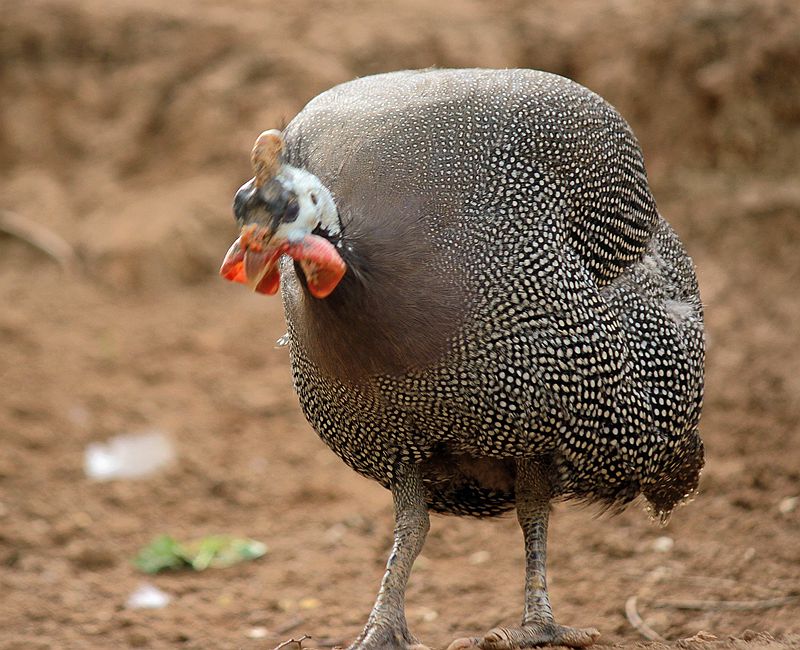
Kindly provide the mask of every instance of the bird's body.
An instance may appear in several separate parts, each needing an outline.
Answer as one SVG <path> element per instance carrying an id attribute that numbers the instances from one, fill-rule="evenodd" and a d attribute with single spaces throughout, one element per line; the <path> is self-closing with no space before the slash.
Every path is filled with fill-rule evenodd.
<path id="1" fill-rule="evenodd" d="M 396 464 L 421 463 L 433 510 L 458 514 L 493 515 L 514 506 L 513 457 L 552 456 L 558 470 L 558 494 L 625 502 L 644 491 L 662 514 L 695 488 L 703 452 L 696 434 L 702 390 L 703 348 L 702 312 L 692 265 L 674 233 L 656 211 L 634 135 L 614 110 L 593 92 L 556 75 L 521 70 L 406 72 L 361 79 L 330 90 L 313 100 L 285 130 L 288 162 L 316 174 L 334 194 L 343 224 L 342 254 L 381 285 L 354 277 L 323 302 L 305 295 L 294 272 L 283 275 L 294 379 L 304 412 L 319 434 L 354 469 L 388 487 Z"/>
<path id="2" fill-rule="evenodd" d="M 392 490 L 398 517 L 394 551 L 372 617 L 354 648 L 412 647 L 402 610 L 405 581 L 427 530 L 427 511 L 490 517 L 515 507 L 525 535 L 527 554 L 526 608 L 522 627 L 491 632 L 481 640 L 462 640 L 452 647 L 515 648 L 550 643 L 590 645 L 597 633 L 554 624 L 544 581 L 544 540 L 550 500 L 577 497 L 621 506 L 642 493 L 662 518 L 696 488 L 704 454 L 697 430 L 703 387 L 703 314 L 692 264 L 671 227 L 659 216 L 649 188 L 639 146 L 626 122 L 599 96 L 560 76 L 527 70 L 435 70 L 392 73 L 348 82 L 318 96 L 287 126 L 276 146 L 285 163 L 273 181 L 258 176 L 241 189 L 237 217 L 245 225 L 272 219 L 265 240 L 286 228 L 292 259 L 284 257 L 281 270 L 294 382 L 305 415 L 325 442 L 352 468 Z M 319 290 L 317 268 L 296 241 L 342 259 L 348 273 Z M 226 259 L 226 277 L 244 282 L 240 267 L 263 262 L 237 241 Z M 318 183 L 309 195 L 315 207 L 322 187 L 329 191 L 336 209 L 312 211 L 297 169 Z M 275 290 L 274 271 L 268 266 L 252 284 L 265 293 Z"/>

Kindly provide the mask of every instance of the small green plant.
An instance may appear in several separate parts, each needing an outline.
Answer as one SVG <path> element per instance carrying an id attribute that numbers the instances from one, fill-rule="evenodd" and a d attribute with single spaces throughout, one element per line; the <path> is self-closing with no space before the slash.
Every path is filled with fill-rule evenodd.
<path id="1" fill-rule="evenodd" d="M 243 561 L 253 560 L 264 555 L 267 549 L 265 544 L 251 539 L 234 537 L 226 535 L 214 535 L 187 542 L 179 542 L 169 535 L 161 535 L 141 549 L 134 561 L 137 568 L 143 572 L 153 574 L 164 570 L 189 567 L 199 572 L 208 568 L 224 568 Z"/>

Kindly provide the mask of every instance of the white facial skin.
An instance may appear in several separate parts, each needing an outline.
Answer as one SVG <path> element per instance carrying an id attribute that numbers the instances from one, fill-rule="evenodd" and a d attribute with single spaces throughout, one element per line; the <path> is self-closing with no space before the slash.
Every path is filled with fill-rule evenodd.
<path id="1" fill-rule="evenodd" d="M 290 188 L 296 195 L 299 209 L 297 217 L 294 221 L 287 223 L 281 223 L 273 234 L 273 239 L 279 241 L 287 241 L 291 243 L 297 243 L 318 227 L 333 235 L 338 235 L 341 229 L 337 209 L 330 192 L 317 177 L 306 171 L 283 163 L 276 177 L 286 188 Z"/>

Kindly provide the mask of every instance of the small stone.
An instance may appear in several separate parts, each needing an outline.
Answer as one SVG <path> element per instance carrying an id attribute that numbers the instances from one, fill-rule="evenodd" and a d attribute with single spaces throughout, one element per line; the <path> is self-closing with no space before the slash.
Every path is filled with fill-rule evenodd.
<path id="1" fill-rule="evenodd" d="M 664 553 L 669 552 L 674 546 L 674 541 L 672 537 L 666 536 L 660 536 L 653 541 L 652 545 L 652 549 L 657 552 Z"/>
<path id="2" fill-rule="evenodd" d="M 171 596 L 152 585 L 148 583 L 143 583 L 130 595 L 126 602 L 126 607 L 132 609 L 159 609 L 165 607 L 171 600 Z"/>
<path id="3" fill-rule="evenodd" d="M 425 622 L 433 622 L 439 618 L 439 613 L 436 611 L 427 607 L 421 606 L 415 606 L 410 609 L 408 613 L 410 618 L 416 621 Z"/>
<path id="4" fill-rule="evenodd" d="M 796 496 L 783 498 L 778 505 L 778 509 L 780 513 L 785 515 L 791 513 L 797 509 L 798 504 L 800 504 L 800 497 Z"/>
<path id="5" fill-rule="evenodd" d="M 774 641 L 774 637 L 767 632 L 761 632 L 755 631 L 751 629 L 746 629 L 741 636 L 742 639 L 748 642 L 758 641 L 766 644 L 770 644 Z"/>
<path id="6" fill-rule="evenodd" d="M 298 605 L 299 609 L 307 610 L 311 609 L 315 609 L 321 605 L 321 601 L 319 599 L 312 597 L 306 597 L 299 600 Z"/>
<path id="7" fill-rule="evenodd" d="M 268 633 L 268 628 L 261 626 L 257 626 L 249 629 L 245 632 L 245 637 L 252 639 L 262 639 L 267 637 Z"/>
<path id="8" fill-rule="evenodd" d="M 431 609 L 423 610 L 420 617 L 422 621 L 427 622 L 432 622 L 438 619 L 439 615 L 437 611 Z"/>
<path id="9" fill-rule="evenodd" d="M 234 602 L 233 596 L 229 593 L 223 593 L 218 596 L 215 603 L 221 607 L 227 607 L 231 606 Z"/>
<path id="10" fill-rule="evenodd" d="M 336 523 L 326 530 L 323 535 L 323 538 L 326 543 L 332 546 L 338 545 L 340 543 L 347 532 L 347 527 L 342 523 Z"/>
<path id="11" fill-rule="evenodd" d="M 176 455 L 172 441 L 166 433 L 156 430 L 137 433 L 122 434 L 111 439 L 104 443 L 92 443 L 86 447 L 84 455 L 84 469 L 87 476 L 91 479 L 99 481 L 136 478 L 148 475 L 172 463 Z"/>
<path id="12" fill-rule="evenodd" d="M 283 598 L 279 599 L 275 602 L 275 607 L 278 611 L 285 612 L 289 612 L 295 609 L 295 603 L 292 599 Z"/>
<path id="13" fill-rule="evenodd" d="M 474 565 L 478 565 L 486 563 L 491 557 L 490 553 L 485 550 L 480 550 L 470 555 L 468 560 L 470 564 Z"/>

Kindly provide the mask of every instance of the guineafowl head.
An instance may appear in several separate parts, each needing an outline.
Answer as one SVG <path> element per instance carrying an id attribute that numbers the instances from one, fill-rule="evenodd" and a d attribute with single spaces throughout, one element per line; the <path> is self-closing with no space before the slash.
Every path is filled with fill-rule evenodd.
<path id="1" fill-rule="evenodd" d="M 258 138 L 251 154 L 254 176 L 237 191 L 233 206 L 234 214 L 241 231 L 239 238 L 233 243 L 224 259 L 220 272 L 227 280 L 247 284 L 255 291 L 270 295 L 277 293 L 280 281 L 278 260 L 285 254 L 293 258 L 302 270 L 309 292 L 316 298 L 324 298 L 333 292 L 346 272 L 346 266 L 336 247 L 341 228 L 338 212 L 331 193 L 317 177 L 307 171 L 287 164 L 283 158 L 284 142 L 279 130 L 270 130 L 262 133 Z"/>

